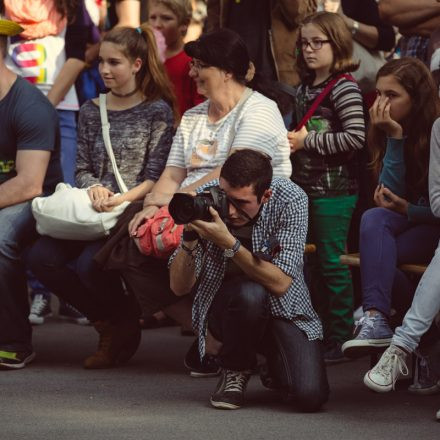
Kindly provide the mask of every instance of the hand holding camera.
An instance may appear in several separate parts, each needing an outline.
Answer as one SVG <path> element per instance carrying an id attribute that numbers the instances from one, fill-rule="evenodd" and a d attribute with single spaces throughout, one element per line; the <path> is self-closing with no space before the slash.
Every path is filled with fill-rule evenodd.
<path id="1" fill-rule="evenodd" d="M 181 193 L 176 193 L 171 201 L 169 205 L 169 211 L 174 220 L 178 224 L 188 224 L 188 228 L 198 233 L 200 237 L 210 241 L 222 248 L 226 249 L 232 246 L 236 240 L 229 231 L 223 220 L 227 218 L 229 211 L 229 202 L 225 192 L 217 186 L 214 186 L 201 193 L 194 196 L 189 194 Z"/>

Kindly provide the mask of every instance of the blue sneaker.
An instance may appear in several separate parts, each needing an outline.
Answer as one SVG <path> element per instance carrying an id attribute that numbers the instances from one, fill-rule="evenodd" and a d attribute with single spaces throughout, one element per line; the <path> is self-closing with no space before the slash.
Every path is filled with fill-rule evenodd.
<path id="1" fill-rule="evenodd" d="M 358 358 L 378 351 L 382 351 L 391 344 L 393 333 L 389 326 L 386 318 L 379 312 L 373 316 L 367 311 L 356 326 L 353 339 L 345 342 L 342 346 L 342 351 L 344 356 L 350 358 Z"/>

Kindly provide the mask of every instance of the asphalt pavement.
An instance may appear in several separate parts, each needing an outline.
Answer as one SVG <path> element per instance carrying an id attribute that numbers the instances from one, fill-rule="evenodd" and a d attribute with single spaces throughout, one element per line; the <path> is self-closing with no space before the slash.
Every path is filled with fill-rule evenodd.
<path id="1" fill-rule="evenodd" d="M 37 356 L 34 362 L 21 371 L 0 371 L 0 440 L 33 439 L 58 440 L 82 440 L 145 439 L 162 440 L 273 439 L 336 440 L 391 439 L 440 440 L 440 423 L 435 422 L 435 413 L 440 407 L 440 396 L 414 396 L 406 391 L 407 383 L 398 383 L 397 391 L 381 395 L 372 392 L 363 385 L 362 378 L 369 365 L 369 360 L 365 359 L 327 367 L 331 389 L 330 399 L 321 412 L 313 414 L 300 414 L 280 403 L 277 394 L 262 387 L 258 376 L 253 376 L 248 387 L 246 407 L 235 411 L 216 410 L 209 406 L 209 397 L 217 382 L 217 378 L 195 379 L 189 376 L 181 362 L 193 339 L 181 336 L 177 327 L 143 331 L 142 343 L 135 357 L 124 367 L 106 370 L 84 370 L 81 365 L 84 358 L 95 351 L 97 338 L 93 328 L 63 322 L 56 318 L 51 318 L 44 325 L 34 328 L 34 345 Z"/>

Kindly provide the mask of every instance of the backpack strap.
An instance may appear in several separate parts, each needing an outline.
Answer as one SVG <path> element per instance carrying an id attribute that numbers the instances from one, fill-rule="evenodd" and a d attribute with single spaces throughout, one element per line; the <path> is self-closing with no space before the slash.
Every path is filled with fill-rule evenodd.
<path id="1" fill-rule="evenodd" d="M 316 98 L 307 112 L 299 123 L 296 127 L 294 131 L 298 131 L 306 125 L 309 120 L 313 115 L 318 107 L 324 99 L 330 92 L 334 86 L 340 79 L 345 78 L 348 80 L 356 82 L 355 80 L 351 75 L 347 74 L 340 74 L 328 83 L 326 86 Z"/>

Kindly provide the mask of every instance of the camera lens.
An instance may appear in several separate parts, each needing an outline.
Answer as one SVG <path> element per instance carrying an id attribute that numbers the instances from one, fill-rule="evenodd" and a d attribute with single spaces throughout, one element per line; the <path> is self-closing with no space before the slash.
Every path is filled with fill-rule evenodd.
<path id="1" fill-rule="evenodd" d="M 194 220 L 195 214 L 195 210 L 194 197 L 190 195 L 186 194 L 176 193 L 173 197 L 169 205 L 169 211 L 174 220 L 176 224 L 185 224 L 190 222 Z"/>

